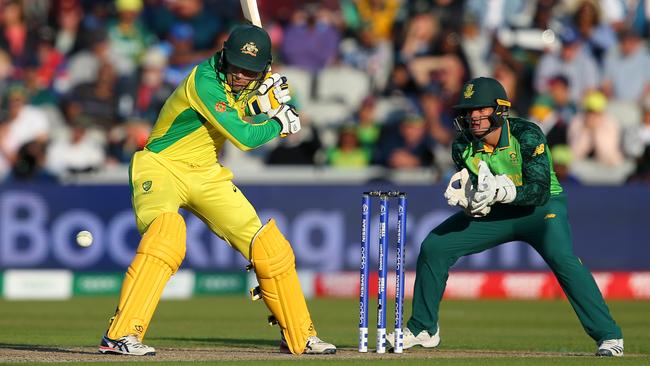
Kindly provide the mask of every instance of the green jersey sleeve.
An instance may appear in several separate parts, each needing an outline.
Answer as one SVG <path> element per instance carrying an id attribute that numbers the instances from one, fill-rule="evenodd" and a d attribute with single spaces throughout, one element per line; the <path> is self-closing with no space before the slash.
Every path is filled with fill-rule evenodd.
<path id="1" fill-rule="evenodd" d="M 452 159 L 456 167 L 456 170 L 459 171 L 467 167 L 466 159 L 471 153 L 470 144 L 465 137 L 459 134 L 455 139 L 452 144 Z M 470 180 L 473 186 L 476 186 L 478 178 L 472 171 L 468 169 L 469 173 Z"/>
<path id="2" fill-rule="evenodd" d="M 532 123 L 513 124 L 513 133 L 519 141 L 521 154 L 522 164 L 521 168 L 523 185 L 517 187 L 517 194 L 515 200 L 510 204 L 517 205 L 532 205 L 539 206 L 545 204 L 548 200 L 550 196 L 551 170 L 549 155 L 546 143 L 546 139 L 541 129 Z"/>
<path id="3" fill-rule="evenodd" d="M 270 119 L 257 124 L 252 124 L 242 120 L 233 98 L 228 96 L 223 82 L 217 79 L 215 70 L 210 61 L 205 61 L 197 67 L 187 90 L 189 100 L 192 108 L 196 110 L 221 133 L 237 147 L 242 150 L 249 150 L 261 146 L 279 135 L 281 128 L 279 124 Z"/>

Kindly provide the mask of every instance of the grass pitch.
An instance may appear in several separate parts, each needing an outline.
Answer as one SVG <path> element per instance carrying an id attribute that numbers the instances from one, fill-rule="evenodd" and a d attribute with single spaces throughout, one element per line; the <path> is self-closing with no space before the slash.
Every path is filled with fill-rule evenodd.
<path id="1" fill-rule="evenodd" d="M 286 365 L 290 364 L 395 365 L 429 364 L 444 365 L 592 365 L 596 363 L 605 365 L 650 365 L 650 302 L 608 301 L 616 321 L 622 326 L 625 338 L 626 356 L 622 359 L 598 359 L 593 356 L 595 344 L 583 331 L 568 302 L 564 301 L 443 301 L 441 309 L 442 345 L 436 350 L 414 349 L 399 355 L 360 354 L 356 351 L 357 343 L 358 302 L 353 300 L 331 299 L 315 299 L 308 302 L 320 337 L 339 346 L 339 352 L 332 356 L 309 356 L 297 357 L 278 353 L 279 328 L 266 326 L 267 311 L 262 302 L 253 303 L 245 297 L 201 297 L 190 300 L 161 302 L 147 334 L 146 343 L 158 348 L 156 357 L 136 358 L 121 356 L 104 356 L 96 354 L 96 347 L 118 298 L 98 297 L 94 298 L 78 298 L 68 301 L 0 301 L 0 363 L 45 364 L 129 365 L 143 362 L 172 365 L 190 362 L 205 365 Z M 374 345 L 374 330 L 371 329 L 370 345 Z M 408 316 L 411 304 L 404 304 Z"/>

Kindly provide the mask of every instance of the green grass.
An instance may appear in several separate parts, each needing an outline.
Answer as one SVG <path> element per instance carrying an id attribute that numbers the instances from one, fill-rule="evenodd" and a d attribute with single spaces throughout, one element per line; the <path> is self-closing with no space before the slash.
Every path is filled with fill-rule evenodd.
<path id="1" fill-rule="evenodd" d="M 605 364 L 650 365 L 650 302 L 610 301 L 609 305 L 613 315 L 622 328 L 625 336 L 626 357 L 622 359 L 598 359 L 589 355 L 595 351 L 595 344 L 584 332 L 567 301 L 444 301 L 441 308 L 441 328 L 443 341 L 439 350 L 440 359 L 416 360 L 410 357 L 423 357 L 433 351 L 406 352 L 403 358 L 381 359 L 380 355 L 370 354 L 354 359 L 335 356 L 328 360 L 312 359 L 305 357 L 273 361 L 193 362 L 201 365 L 255 364 L 274 365 L 299 364 L 388 365 L 426 364 L 447 365 L 582 365 Z M 157 348 L 201 348 L 224 347 L 243 348 L 260 347 L 274 350 L 278 342 L 279 330 L 266 324 L 267 311 L 261 302 L 254 303 L 243 297 L 205 297 L 182 301 L 162 301 L 147 334 L 147 343 Z M 116 298 L 79 298 L 69 301 L 0 301 L 0 351 L 26 348 L 39 350 L 41 354 L 75 348 L 96 346 L 116 303 Z M 321 337 L 336 344 L 340 348 L 357 349 L 357 302 L 353 300 L 317 299 L 309 302 L 311 313 Z M 479 350 L 510 352 L 504 355 L 477 358 L 470 353 Z M 120 363 L 78 363 L 78 365 L 140 364 L 124 357 Z M 515 352 L 536 352 L 533 356 L 513 357 Z M 449 358 L 449 352 L 458 350 L 459 356 Z M 182 362 L 174 361 L 164 364 L 178 364 Z M 371 330 L 371 345 L 375 342 Z M 410 310 L 410 303 L 404 307 Z M 460 352 L 468 350 L 468 355 Z"/>

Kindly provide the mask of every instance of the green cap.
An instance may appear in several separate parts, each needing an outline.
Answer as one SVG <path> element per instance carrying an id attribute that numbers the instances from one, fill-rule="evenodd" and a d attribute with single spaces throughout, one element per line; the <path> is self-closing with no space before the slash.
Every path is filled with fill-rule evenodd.
<path id="1" fill-rule="evenodd" d="M 467 82 L 463 87 L 459 103 L 453 107 L 456 109 L 473 109 L 485 107 L 495 107 L 499 105 L 510 106 L 506 92 L 502 85 L 496 79 L 485 77 L 478 77 Z"/>
<path id="2" fill-rule="evenodd" d="M 271 41 L 267 32 L 263 29 L 259 27 L 251 25 L 240 25 L 233 29 L 224 45 L 224 49 L 226 62 L 240 68 L 256 72 L 262 72 L 270 65 L 272 56 L 271 53 Z"/>

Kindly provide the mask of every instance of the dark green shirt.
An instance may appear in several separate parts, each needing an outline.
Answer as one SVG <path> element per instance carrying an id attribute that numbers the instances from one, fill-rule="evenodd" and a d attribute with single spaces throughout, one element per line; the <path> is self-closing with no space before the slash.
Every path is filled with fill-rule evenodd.
<path id="1" fill-rule="evenodd" d="M 510 204 L 517 205 L 532 205 L 539 206 L 545 204 L 551 195 L 559 195 L 563 190 L 552 167 L 552 159 L 544 134 L 538 126 L 532 122 L 519 118 L 508 118 L 502 127 L 498 144 L 493 151 L 481 141 L 468 142 L 464 135 L 459 135 L 452 144 L 452 157 L 459 170 L 466 167 L 470 173 L 470 178 L 475 186 L 477 182 L 478 164 L 481 160 L 486 162 L 494 175 L 506 174 L 517 186 L 517 194 L 515 200 Z"/>

